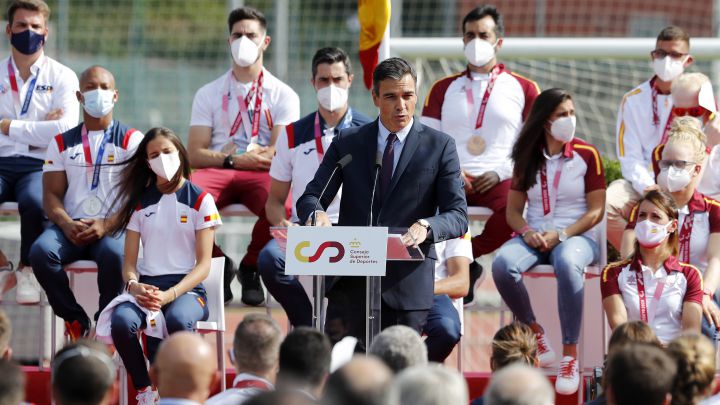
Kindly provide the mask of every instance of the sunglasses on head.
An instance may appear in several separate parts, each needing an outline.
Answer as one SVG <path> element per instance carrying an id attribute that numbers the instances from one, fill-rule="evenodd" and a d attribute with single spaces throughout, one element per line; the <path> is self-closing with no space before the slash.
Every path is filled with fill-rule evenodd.
<path id="1" fill-rule="evenodd" d="M 683 116 L 702 117 L 707 112 L 703 107 L 697 106 L 695 107 L 686 108 L 674 107 L 672 110 L 673 115 L 678 116 Z"/>
<path id="2" fill-rule="evenodd" d="M 657 163 L 660 169 L 667 169 L 672 166 L 676 169 L 683 170 L 690 165 L 696 165 L 697 163 L 691 161 L 679 160 L 661 160 Z"/>

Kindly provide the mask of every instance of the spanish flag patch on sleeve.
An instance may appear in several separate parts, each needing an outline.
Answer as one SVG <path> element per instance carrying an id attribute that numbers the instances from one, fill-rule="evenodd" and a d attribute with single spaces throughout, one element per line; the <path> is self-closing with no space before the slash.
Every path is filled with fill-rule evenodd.
<path id="1" fill-rule="evenodd" d="M 53 163 L 53 161 L 51 160 L 45 160 L 44 163 L 46 165 L 52 165 Z"/>
<path id="2" fill-rule="evenodd" d="M 210 215 L 205 216 L 204 218 L 204 222 L 206 222 L 215 221 L 220 219 L 219 212 L 218 214 L 217 212 Z"/>
<path id="3" fill-rule="evenodd" d="M 180 218 L 180 222 L 183 223 L 187 223 L 188 218 L 187 215 L 181 215 Z"/>

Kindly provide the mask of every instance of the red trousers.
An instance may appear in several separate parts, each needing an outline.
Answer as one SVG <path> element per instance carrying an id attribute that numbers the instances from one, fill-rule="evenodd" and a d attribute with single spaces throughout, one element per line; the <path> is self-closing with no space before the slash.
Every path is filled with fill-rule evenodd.
<path id="1" fill-rule="evenodd" d="M 508 179 L 500 182 L 484 193 L 475 193 L 466 195 L 467 202 L 468 206 L 478 206 L 490 208 L 493 212 L 486 223 L 483 232 L 479 235 L 474 236 L 472 240 L 473 256 L 476 258 L 494 251 L 511 238 L 513 231 L 506 222 L 506 212 L 507 196 L 510 188 L 511 180 Z"/>
<path id="2" fill-rule="evenodd" d="M 194 171 L 191 176 L 191 181 L 213 196 L 219 209 L 231 204 L 238 203 L 244 204 L 253 214 L 257 215 L 258 219 L 253 228 L 250 243 L 247 248 L 247 252 L 241 263 L 247 265 L 256 266 L 259 253 L 271 238 L 269 231 L 270 224 L 266 218 L 265 206 L 270 186 L 270 177 L 268 172 L 245 171 L 215 168 L 207 168 Z"/>

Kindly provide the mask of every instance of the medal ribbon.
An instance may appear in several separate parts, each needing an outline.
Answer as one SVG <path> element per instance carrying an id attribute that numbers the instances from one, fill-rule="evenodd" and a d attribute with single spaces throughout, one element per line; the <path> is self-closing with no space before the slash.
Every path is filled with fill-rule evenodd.
<path id="1" fill-rule="evenodd" d="M 650 324 L 654 319 L 656 310 L 666 283 L 666 278 L 659 279 L 655 290 L 652 303 L 651 302 L 652 307 L 648 310 L 646 293 L 645 289 L 643 271 L 637 271 L 637 284 L 639 303 L 640 315 L 641 321 Z"/>
<path id="2" fill-rule="evenodd" d="M 653 126 L 658 126 L 660 122 L 659 114 L 658 109 L 658 91 L 654 84 L 656 79 L 654 77 L 651 82 L 651 90 L 653 122 Z M 672 122 L 672 108 L 671 108 L 661 139 L 659 144 L 663 144 L 667 143 L 669 132 Z"/>
<path id="3" fill-rule="evenodd" d="M 553 192 L 554 198 L 551 202 L 551 196 L 548 187 L 546 167 L 547 163 L 543 165 L 540 172 L 541 176 L 541 195 L 544 215 L 547 216 L 552 212 L 552 208 L 556 205 L 558 194 L 559 183 L 563 166 L 564 166 L 564 158 L 560 157 L 553 179 Z"/>
<path id="4" fill-rule="evenodd" d="M 694 212 L 690 212 L 687 216 L 686 214 L 679 236 L 679 249 L 681 258 L 684 263 L 690 263 L 690 242 L 692 231 L 694 216 Z"/>
<path id="5" fill-rule="evenodd" d="M 86 176 L 88 177 L 92 172 L 92 178 L 90 184 L 90 190 L 94 190 L 98 187 L 102 162 L 102 158 L 104 154 L 106 144 L 111 141 L 113 123 L 111 122 L 110 126 L 105 130 L 104 135 L 98 150 L 95 165 L 93 163 L 89 141 L 88 132 L 86 127 L 83 123 L 81 134 L 84 155 L 86 167 Z"/>
<path id="6" fill-rule="evenodd" d="M 475 125 L 475 129 L 481 128 L 484 120 L 484 116 L 486 108 L 496 80 L 499 74 L 502 65 L 496 65 L 491 71 L 487 87 L 482 99 Z M 472 92 L 472 81 L 468 71 L 468 76 L 470 80 L 469 86 L 466 86 L 465 90 L 468 103 L 471 107 L 474 105 L 474 98 Z"/>
<path id="7" fill-rule="evenodd" d="M 18 118 L 20 118 L 27 114 L 34 93 L 35 85 L 41 71 L 38 69 L 37 73 L 32 79 L 30 83 L 21 109 L 20 108 L 20 101 L 19 88 L 16 77 L 15 70 L 13 67 L 11 57 L 8 61 L 7 69 L 14 102 L 14 108 L 17 115 L 18 113 Z"/>
<path id="8" fill-rule="evenodd" d="M 263 83 L 264 73 L 262 70 L 259 77 L 253 81 L 251 89 L 246 96 L 244 100 L 241 96 L 237 95 L 237 100 L 239 107 L 239 111 L 230 127 L 229 137 L 233 139 L 239 128 L 242 123 L 248 138 L 249 143 L 257 143 L 259 131 L 261 109 L 263 96 Z M 231 95 L 230 85 L 232 80 L 230 71 L 228 79 L 228 89 L 226 94 L 222 100 L 222 109 L 228 120 L 229 102 Z M 255 99 L 252 121 L 252 125 L 250 128 L 250 122 L 248 107 L 254 95 Z"/>
<path id="9" fill-rule="evenodd" d="M 317 154 L 319 163 L 322 162 L 324 155 L 324 148 L 322 142 L 322 133 L 320 123 L 320 119 L 319 112 L 316 112 L 314 122 L 314 135 Z M 343 120 L 335 129 L 337 134 L 341 130 L 346 128 L 350 126 L 352 121 L 352 110 L 348 108 Z"/>

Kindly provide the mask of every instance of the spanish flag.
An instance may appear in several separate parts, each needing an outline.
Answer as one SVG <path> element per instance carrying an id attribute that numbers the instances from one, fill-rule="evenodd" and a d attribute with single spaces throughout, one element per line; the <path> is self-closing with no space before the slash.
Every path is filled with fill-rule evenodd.
<path id="1" fill-rule="evenodd" d="M 204 216 L 204 222 L 208 222 L 218 220 L 220 217 L 218 213 L 217 212 L 210 215 Z"/>
<path id="2" fill-rule="evenodd" d="M 180 218 L 180 222 L 183 223 L 187 223 L 187 217 L 188 219 L 187 215 L 181 215 Z"/>
<path id="3" fill-rule="evenodd" d="M 372 86 L 372 78 L 373 72 L 378 63 L 379 56 L 378 52 L 386 32 L 389 28 L 391 13 L 391 0 L 358 0 L 358 16 L 360 24 L 359 55 L 360 61 L 362 65 L 364 74 L 364 84 L 369 90 Z"/>

